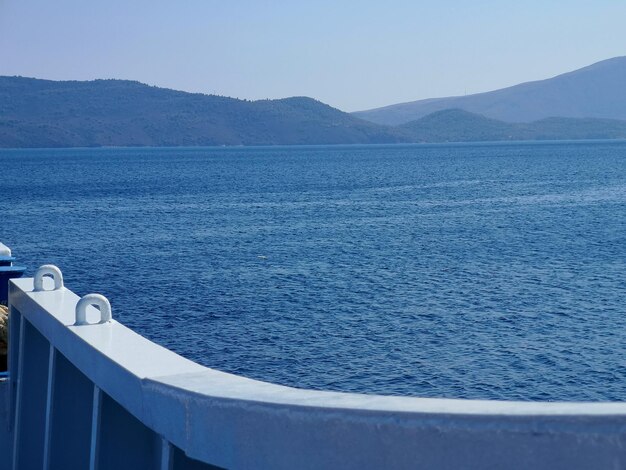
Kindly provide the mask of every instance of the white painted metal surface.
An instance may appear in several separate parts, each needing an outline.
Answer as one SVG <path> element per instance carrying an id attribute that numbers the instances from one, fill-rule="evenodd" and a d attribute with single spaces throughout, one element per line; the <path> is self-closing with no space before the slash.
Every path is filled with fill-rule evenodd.
<path id="1" fill-rule="evenodd" d="M 5 256 L 10 257 L 11 255 L 11 251 L 9 247 L 0 242 L 0 256 Z"/>
<path id="2" fill-rule="evenodd" d="M 13 468 L 94 468 L 103 469 L 144 468 L 179 469 L 186 468 L 283 469 L 563 469 L 626 468 L 626 403 L 548 403 L 460 400 L 378 396 L 296 389 L 253 380 L 203 367 L 145 339 L 114 320 L 99 324 L 103 313 L 85 302 L 85 317 L 90 327 L 75 326 L 78 297 L 68 289 L 35 291 L 32 278 L 11 280 L 10 303 L 13 329 L 11 371 L 14 433 Z M 43 278 L 44 288 L 51 289 L 54 281 Z"/>
<path id="3" fill-rule="evenodd" d="M 75 326 L 94 324 L 87 321 L 87 306 L 96 306 L 100 312 L 100 320 L 96 324 L 102 324 L 111 321 L 112 317 L 110 304 L 107 298 L 99 294 L 88 294 L 79 300 L 76 306 L 76 319 L 74 325 Z"/>
<path id="4" fill-rule="evenodd" d="M 54 282 L 54 286 L 52 290 L 58 290 L 63 289 L 64 286 L 62 273 L 59 268 L 53 265 L 42 265 L 36 272 L 34 276 L 33 283 L 33 290 L 36 292 L 43 291 L 44 287 L 43 280 L 45 276 L 50 276 Z"/>

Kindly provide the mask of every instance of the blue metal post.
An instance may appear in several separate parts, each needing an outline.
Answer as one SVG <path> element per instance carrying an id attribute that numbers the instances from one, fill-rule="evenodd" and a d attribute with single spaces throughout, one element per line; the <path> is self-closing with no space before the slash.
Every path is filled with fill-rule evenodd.
<path id="1" fill-rule="evenodd" d="M 7 246 L 0 242 L 0 303 L 6 304 L 8 299 L 8 283 L 9 279 L 21 277 L 26 269 L 25 267 L 17 266 L 13 265 L 14 258 L 11 253 L 11 251 Z"/>

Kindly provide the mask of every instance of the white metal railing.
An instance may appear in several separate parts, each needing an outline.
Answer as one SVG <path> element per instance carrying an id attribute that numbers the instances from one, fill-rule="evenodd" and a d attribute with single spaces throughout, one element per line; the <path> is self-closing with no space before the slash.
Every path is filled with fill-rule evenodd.
<path id="1" fill-rule="evenodd" d="M 9 417 L 13 441 L 12 460 L 5 469 L 205 469 L 219 467 L 237 469 L 411 469 L 561 469 L 626 468 L 626 403 L 549 403 L 432 399 L 354 394 L 295 389 L 249 379 L 203 367 L 143 338 L 110 317 L 110 306 L 102 296 L 87 296 L 82 299 L 63 286 L 60 270 L 46 265 L 33 278 L 10 280 L 9 303 L 11 319 Z"/>

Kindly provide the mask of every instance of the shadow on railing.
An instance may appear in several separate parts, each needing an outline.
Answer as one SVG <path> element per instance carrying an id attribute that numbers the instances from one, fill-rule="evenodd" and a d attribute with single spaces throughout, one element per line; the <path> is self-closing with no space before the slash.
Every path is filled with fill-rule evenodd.
<path id="1" fill-rule="evenodd" d="M 12 469 L 196 469 L 231 468 L 288 469 L 390 469 L 394 468 L 461 469 L 503 468 L 512 469 L 549 469 L 624 468 L 626 464 L 626 403 L 542 403 L 431 399 L 351 394 L 296 389 L 252 380 L 203 367 L 145 339 L 112 319 L 109 301 L 97 294 L 80 298 L 65 287 L 58 267 L 42 266 L 32 279 L 12 279 L 9 290 L 10 324 L 10 394 L 5 415 L 12 433 Z"/>

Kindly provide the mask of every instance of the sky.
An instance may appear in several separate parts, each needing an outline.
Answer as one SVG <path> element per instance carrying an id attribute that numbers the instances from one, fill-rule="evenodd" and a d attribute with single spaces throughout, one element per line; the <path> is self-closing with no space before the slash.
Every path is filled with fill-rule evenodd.
<path id="1" fill-rule="evenodd" d="M 219 0 L 0 0 L 0 75 L 16 75 L 57 80 L 128 79 L 167 88 L 250 99 L 310 96 L 347 112 L 427 98 L 482 92 L 557 75 L 612 57 L 626 55 L 626 3 L 622 0 L 426 1 L 314 0 L 309 1 Z"/>

